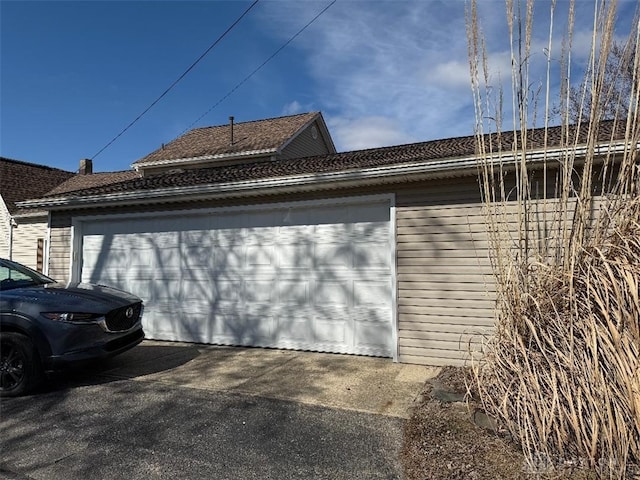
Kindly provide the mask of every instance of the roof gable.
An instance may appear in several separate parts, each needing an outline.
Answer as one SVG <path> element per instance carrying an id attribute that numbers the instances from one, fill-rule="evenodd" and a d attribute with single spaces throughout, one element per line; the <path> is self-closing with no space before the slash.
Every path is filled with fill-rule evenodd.
<path id="1" fill-rule="evenodd" d="M 277 155 L 294 138 L 314 121 L 319 120 L 324 129 L 323 136 L 329 136 L 319 111 L 301 114 L 261 120 L 208 127 L 194 129 L 133 163 L 137 171 L 156 166 L 176 167 L 197 164 L 208 161 L 236 159 L 247 159 L 263 156 Z M 330 153 L 336 152 L 330 137 L 327 142 L 330 146 Z"/>
<path id="2" fill-rule="evenodd" d="M 16 205 L 17 202 L 41 197 L 68 179 L 74 176 L 75 173 L 47 166 L 35 164 L 3 157 L 0 157 L 0 193 L 10 214 L 16 213 L 19 209 Z"/>

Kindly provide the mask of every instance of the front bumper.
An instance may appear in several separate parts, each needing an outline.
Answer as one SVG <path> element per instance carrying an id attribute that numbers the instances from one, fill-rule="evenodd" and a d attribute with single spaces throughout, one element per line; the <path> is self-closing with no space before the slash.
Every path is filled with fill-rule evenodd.
<path id="1" fill-rule="evenodd" d="M 53 355 L 43 361 L 46 370 L 56 370 L 80 363 L 109 358 L 124 352 L 132 348 L 141 343 L 144 338 L 144 333 L 141 325 L 139 324 L 133 329 L 124 335 L 120 335 L 103 343 L 91 345 L 90 347 L 80 349 L 66 352 L 58 355 Z"/>

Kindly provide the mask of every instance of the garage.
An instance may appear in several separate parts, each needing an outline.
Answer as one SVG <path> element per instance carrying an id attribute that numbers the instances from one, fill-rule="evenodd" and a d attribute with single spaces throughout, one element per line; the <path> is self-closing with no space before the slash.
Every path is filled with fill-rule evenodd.
<path id="1" fill-rule="evenodd" d="M 138 294 L 145 302 L 144 324 L 148 338 L 216 344 L 270 347 L 393 357 L 397 356 L 397 337 L 394 322 L 394 238 L 390 220 L 390 198 L 385 196 L 326 202 L 285 204 L 250 207 L 87 217 L 77 218 L 74 223 L 77 248 L 82 254 L 78 267 L 81 281 L 111 285 Z"/>

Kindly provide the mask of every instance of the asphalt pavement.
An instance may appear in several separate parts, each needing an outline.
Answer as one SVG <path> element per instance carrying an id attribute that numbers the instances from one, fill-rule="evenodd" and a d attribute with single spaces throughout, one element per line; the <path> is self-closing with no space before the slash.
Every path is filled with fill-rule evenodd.
<path id="1" fill-rule="evenodd" d="M 335 396 L 355 390 L 354 399 L 361 398 L 362 370 L 379 370 L 385 361 L 398 368 L 393 379 L 399 388 L 416 381 L 413 377 L 433 374 L 428 368 L 410 374 L 387 360 L 296 352 L 292 353 L 254 349 L 211 349 L 206 347 L 165 345 L 146 342 L 131 352 L 98 367 L 56 375 L 42 391 L 28 397 L 0 400 L 0 478 L 53 480 L 136 479 L 402 479 L 402 472 L 399 460 L 404 416 L 389 412 L 372 412 L 370 407 L 355 408 L 356 402 L 340 407 L 328 396 L 324 401 L 321 387 L 314 390 L 321 401 L 313 401 L 313 395 L 297 399 L 277 394 L 278 388 L 267 389 L 265 384 L 282 382 L 283 390 L 291 390 L 292 376 L 302 377 L 300 383 L 310 388 L 310 372 L 316 372 L 315 382 L 331 381 L 331 373 L 342 382 L 334 381 Z M 211 373 L 208 382 L 195 383 L 193 371 L 216 370 L 224 360 L 232 366 L 226 382 L 216 381 Z M 247 378 L 236 368 L 243 357 L 254 373 Z M 354 371 L 341 371 L 340 359 L 362 366 Z M 371 384 L 372 396 L 384 394 L 385 389 Z M 409 405 L 417 393 L 412 390 L 406 399 Z M 375 411 L 379 402 L 390 403 L 382 397 L 372 404 Z M 262 358 L 265 370 L 255 374 Z M 138 366 L 135 372 L 130 368 L 135 359 Z M 249 383 L 257 387 L 252 392 Z"/>

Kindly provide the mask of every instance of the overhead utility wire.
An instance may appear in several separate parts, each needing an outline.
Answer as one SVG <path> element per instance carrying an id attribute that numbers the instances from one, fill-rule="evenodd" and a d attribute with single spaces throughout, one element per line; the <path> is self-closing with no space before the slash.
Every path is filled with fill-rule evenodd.
<path id="1" fill-rule="evenodd" d="M 334 0 L 321 11 L 303 27 L 294 35 L 290 38 L 259 66 L 241 81 L 196 120 L 187 127 L 178 137 L 190 130 L 190 129 L 219 105 L 230 96 L 268 63 L 305 30 L 330 8 L 338 0 Z"/>
<path id="2" fill-rule="evenodd" d="M 187 75 L 226 35 L 240 22 L 259 1 L 260 0 L 254 0 L 254 2 L 236 19 L 232 25 L 228 27 L 226 31 L 221 34 L 207 49 L 207 50 L 198 57 L 173 83 L 140 114 L 119 133 L 95 154 L 90 158 L 94 159 L 112 144 L 138 121 Z"/>

